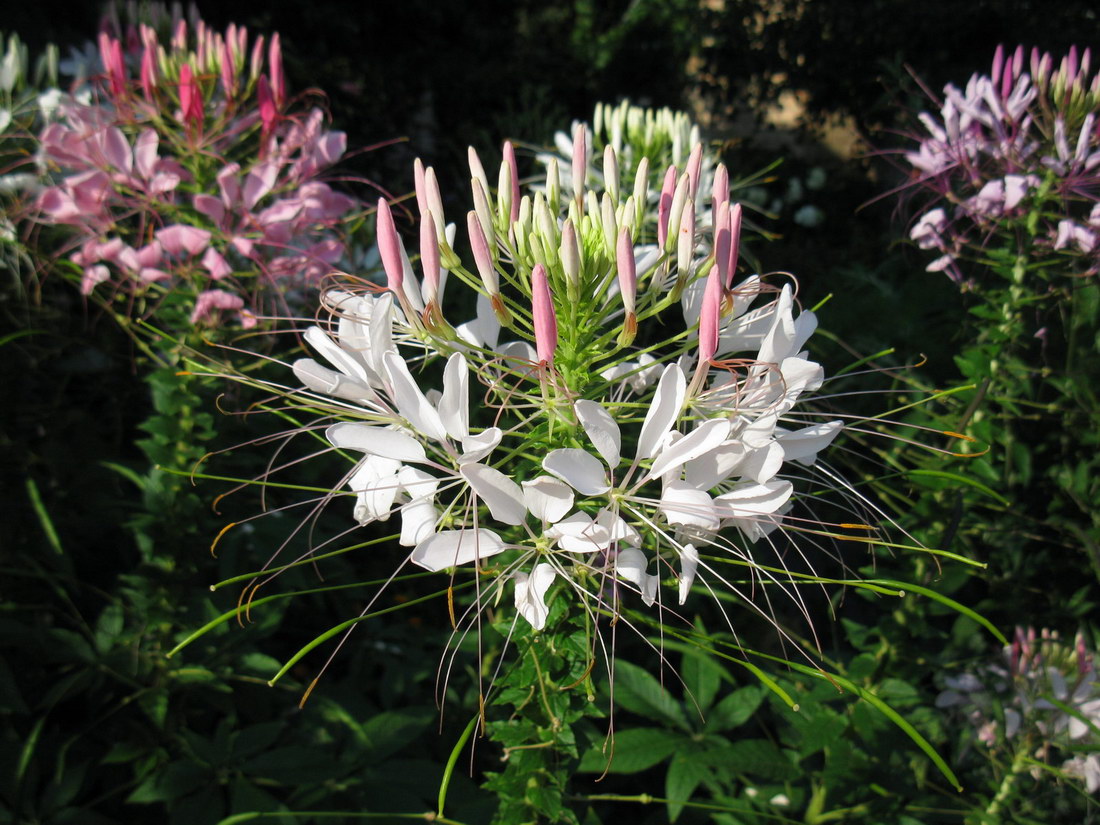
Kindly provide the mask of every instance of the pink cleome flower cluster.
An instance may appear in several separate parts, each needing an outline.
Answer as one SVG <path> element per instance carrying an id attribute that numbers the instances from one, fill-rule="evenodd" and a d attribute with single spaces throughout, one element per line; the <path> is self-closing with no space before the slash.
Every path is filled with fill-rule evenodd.
<path id="1" fill-rule="evenodd" d="M 957 263 L 971 245 L 987 246 L 995 236 L 1019 245 L 1024 237 L 1028 256 L 1064 256 L 1079 275 L 1100 271 L 1100 126 L 1095 115 L 1100 106 L 1100 75 L 1091 75 L 1091 53 L 1071 49 L 1055 72 L 1051 56 L 1032 49 L 1029 60 L 1022 45 L 1010 55 L 998 46 L 989 75 L 973 74 L 964 90 L 947 84 L 938 115 L 923 111 L 918 117 L 927 134 L 917 137 L 918 147 L 904 153 L 916 183 L 933 196 L 912 227 L 910 237 L 919 247 L 940 253 L 926 269 L 947 272 L 956 282 L 964 279 Z"/>
<path id="2" fill-rule="evenodd" d="M 155 30 L 142 24 L 124 40 L 105 33 L 98 38 L 103 69 L 96 100 L 86 103 L 67 97 L 40 136 L 41 158 L 55 181 L 41 192 L 36 203 L 41 222 L 73 228 L 67 256 L 82 271 L 81 288 L 86 295 L 107 282 L 119 290 L 138 293 L 154 288 L 187 289 L 194 295 L 193 323 L 217 321 L 216 309 L 234 311 L 245 328 L 256 324 L 255 312 L 273 292 L 279 301 L 290 288 L 315 285 L 345 254 L 341 228 L 360 204 L 319 178 L 340 160 L 347 146 L 344 133 L 326 130 L 322 110 L 293 111 L 288 101 L 278 34 L 268 43 L 266 73 L 262 35 L 248 49 L 248 31 L 230 24 L 223 37 L 198 21 L 190 38 L 186 21 L 178 20 L 168 47 L 159 44 Z"/>

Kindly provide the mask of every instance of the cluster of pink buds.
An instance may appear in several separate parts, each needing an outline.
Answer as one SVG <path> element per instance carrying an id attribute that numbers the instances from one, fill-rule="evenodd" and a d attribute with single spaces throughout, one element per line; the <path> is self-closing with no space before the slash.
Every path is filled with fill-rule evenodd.
<path id="1" fill-rule="evenodd" d="M 223 311 L 234 311 L 243 327 L 254 326 L 257 312 L 273 309 L 285 300 L 287 291 L 316 285 L 344 255 L 343 228 L 359 203 L 318 177 L 342 158 L 347 144 L 344 133 L 326 130 L 321 110 L 289 111 L 279 37 L 258 38 L 249 49 L 247 31 L 230 24 L 223 37 L 199 21 L 191 27 L 179 19 L 168 47 L 159 45 L 153 27 L 137 27 L 130 45 L 105 33 L 99 45 L 104 66 L 100 98 L 89 105 L 66 98 L 40 136 L 40 156 L 54 181 L 43 189 L 36 202 L 38 220 L 70 229 L 66 258 L 80 270 L 82 292 L 108 288 L 161 301 L 168 294 L 181 294 L 192 303 L 190 321 L 214 323 Z"/>
<path id="2" fill-rule="evenodd" d="M 799 307 L 789 278 L 737 277 L 740 207 L 732 202 L 724 170 L 704 169 L 700 144 L 687 151 L 685 168 L 669 165 L 656 192 L 650 188 L 645 158 L 629 187 L 607 173 L 600 189 L 589 186 L 586 127 L 575 127 L 567 190 L 553 162 L 539 188 L 521 195 L 515 151 L 506 143 L 494 188 L 476 152 L 470 151 L 472 207 L 464 219 L 474 265 L 461 261 L 432 168 L 415 165 L 420 276 L 405 250 L 386 201 L 378 202 L 378 241 L 387 279 L 385 289 L 345 287 L 323 293 L 333 321 L 308 327 L 303 337 L 316 355 L 293 364 L 302 388 L 283 395 L 290 404 L 326 421 L 328 444 L 351 462 L 333 496 L 362 526 L 399 518 L 404 562 L 434 571 L 474 567 L 483 574 L 470 616 L 510 591 L 518 616 L 540 630 L 578 600 L 592 616 L 636 598 L 646 605 L 669 606 L 662 582 L 668 582 L 681 605 L 693 590 L 730 592 L 764 616 L 770 611 L 752 599 L 753 581 L 795 600 L 803 577 L 812 576 L 818 547 L 786 554 L 795 533 L 815 538 L 871 529 L 865 524 L 825 525 L 789 515 L 807 484 L 836 484 L 815 470 L 817 457 L 843 429 L 841 420 L 819 417 L 802 402 L 823 384 L 824 371 L 803 349 L 817 322 Z M 454 324 L 445 309 L 445 286 L 456 281 L 476 294 L 476 317 Z M 608 146 L 604 168 L 616 170 L 617 152 Z M 796 570 L 795 556 L 810 569 Z"/>
<path id="3" fill-rule="evenodd" d="M 964 279 L 957 263 L 971 246 L 988 247 L 994 236 L 1031 260 L 1059 258 L 1074 275 L 1100 271 L 1100 206 L 1097 185 L 1100 168 L 1100 74 L 1092 76 L 1088 48 L 1079 56 L 1074 47 L 1054 71 L 1052 56 L 1032 50 L 1029 60 L 1022 45 L 1010 55 L 998 46 L 989 75 L 973 75 L 964 89 L 946 85 L 938 116 L 923 111 L 918 117 L 928 134 L 916 137 L 918 146 L 904 154 L 913 171 L 914 182 L 933 199 L 914 225 L 909 236 L 922 248 L 940 253 L 927 270 L 946 272 L 957 281 Z"/>

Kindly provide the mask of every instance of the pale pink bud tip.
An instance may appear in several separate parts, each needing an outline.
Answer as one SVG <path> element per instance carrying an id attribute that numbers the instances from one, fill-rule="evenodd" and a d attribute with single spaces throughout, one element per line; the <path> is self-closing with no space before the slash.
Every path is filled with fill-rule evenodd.
<path id="1" fill-rule="evenodd" d="M 532 308 L 537 356 L 540 363 L 552 364 L 558 338 L 556 319 L 545 266 L 537 263 L 532 273 Z"/>
<path id="2" fill-rule="evenodd" d="M 420 231 L 421 262 L 423 269 L 423 295 L 426 302 L 432 302 L 436 300 L 438 294 L 440 267 L 440 253 L 434 220 L 430 210 L 422 217 Z"/>
<path id="3" fill-rule="evenodd" d="M 381 258 L 387 277 L 387 286 L 396 296 L 403 296 L 403 259 L 401 249 L 401 242 L 397 232 L 389 206 L 384 198 L 379 198 L 376 219 L 376 234 Z"/>
<path id="4" fill-rule="evenodd" d="M 739 249 L 742 220 L 742 206 L 738 203 L 732 206 L 729 211 L 730 243 L 725 285 L 727 289 L 732 285 L 732 281 L 735 276 L 739 255 Z"/>
<path id="5" fill-rule="evenodd" d="M 508 166 L 510 174 L 511 184 L 511 198 L 510 221 L 514 223 L 518 219 L 521 199 L 518 172 L 518 167 L 514 148 L 511 141 L 505 141 L 503 148 L 503 152 L 504 160 Z"/>

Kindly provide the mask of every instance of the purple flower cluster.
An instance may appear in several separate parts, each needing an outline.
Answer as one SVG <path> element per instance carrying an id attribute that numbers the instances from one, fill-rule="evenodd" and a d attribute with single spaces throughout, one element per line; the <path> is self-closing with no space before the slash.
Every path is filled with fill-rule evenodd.
<path id="1" fill-rule="evenodd" d="M 104 68 L 97 100 L 86 104 L 68 97 L 40 136 L 40 155 L 55 182 L 40 193 L 36 204 L 40 221 L 74 229 L 66 255 L 82 271 L 81 286 L 85 295 L 107 282 L 119 290 L 140 293 L 158 286 L 165 288 L 189 287 L 194 298 L 193 323 L 214 322 L 220 309 L 234 311 L 245 328 L 254 325 L 265 294 L 284 295 L 288 289 L 316 284 L 345 253 L 340 229 L 359 202 L 334 190 L 318 176 L 339 161 L 347 148 L 344 133 L 326 130 L 322 110 L 288 111 L 278 35 L 270 41 L 267 73 L 263 73 L 263 37 L 251 49 L 251 71 L 244 71 L 248 31 L 231 25 L 223 38 L 200 23 L 195 28 L 195 48 L 188 48 L 187 23 L 178 21 L 168 50 L 158 44 L 154 30 L 144 25 L 129 39 L 137 76 L 131 78 L 122 39 L 100 35 L 100 53 Z"/>
<path id="2" fill-rule="evenodd" d="M 1091 52 L 1072 49 L 1054 72 L 1052 56 L 1033 50 L 1028 61 L 1022 46 L 1010 55 L 998 46 L 990 75 L 973 75 L 964 89 L 946 85 L 938 114 L 922 112 L 918 117 L 927 134 L 917 137 L 918 147 L 904 154 L 916 183 L 933 196 L 910 230 L 910 237 L 920 247 L 940 254 L 926 269 L 946 272 L 958 282 L 964 278 L 957 264 L 969 246 L 987 247 L 993 238 L 1009 241 L 1014 251 L 1031 259 L 1061 256 L 1076 274 L 1091 274 L 1100 270 L 1100 177 L 1100 125 L 1095 117 L 1100 104 L 1100 75 L 1090 76 Z"/>

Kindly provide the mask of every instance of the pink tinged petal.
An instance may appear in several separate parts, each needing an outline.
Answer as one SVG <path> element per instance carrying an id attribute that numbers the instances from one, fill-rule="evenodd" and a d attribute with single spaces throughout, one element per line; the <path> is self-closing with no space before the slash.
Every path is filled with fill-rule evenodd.
<path id="1" fill-rule="evenodd" d="M 557 479 L 549 476 L 540 476 L 535 479 L 521 482 L 525 506 L 538 519 L 544 523 L 554 523 L 560 521 L 571 509 L 574 503 L 573 491 L 568 485 Z"/>
<path id="2" fill-rule="evenodd" d="M 424 186 L 428 209 L 421 212 L 429 211 L 434 215 L 437 238 L 442 239 L 442 231 L 446 224 L 440 190 L 434 168 L 428 167 L 425 171 Z"/>
<path id="3" fill-rule="evenodd" d="M 136 168 L 140 176 L 148 181 L 152 180 L 155 174 L 158 160 L 158 151 L 159 139 L 154 129 L 144 129 L 138 136 L 134 144 L 133 155 Z"/>
<path id="4" fill-rule="evenodd" d="M 407 364 L 396 352 L 391 351 L 383 354 L 382 358 L 384 369 L 392 387 L 392 395 L 400 415 L 408 421 L 416 431 L 438 442 L 444 442 L 448 436 L 437 411 L 427 400 L 409 371 Z"/>
<path id="5" fill-rule="evenodd" d="M 536 630 L 542 630 L 545 626 L 549 610 L 545 602 L 545 596 L 556 576 L 556 570 L 549 564 L 544 562 L 535 565 L 530 575 L 522 571 L 517 571 L 514 575 L 515 583 L 514 604 L 521 616 Z"/>
<path id="6" fill-rule="evenodd" d="M 718 514 L 710 496 L 704 491 L 696 489 L 684 481 L 674 480 L 664 485 L 660 502 L 658 506 L 669 524 L 696 527 L 715 532 L 721 526 Z"/>
<path id="7" fill-rule="evenodd" d="M 460 467 L 460 473 L 469 483 L 474 492 L 488 507 L 493 518 L 502 523 L 510 525 L 519 525 L 524 521 L 527 511 L 522 489 L 508 476 L 496 469 L 480 464 L 465 464 Z"/>
<path id="8" fill-rule="evenodd" d="M 501 441 L 503 433 L 498 427 L 491 427 L 478 434 L 463 438 L 461 442 L 463 451 L 459 458 L 459 463 L 469 463 L 478 462 L 489 455 Z"/>
<path id="9" fill-rule="evenodd" d="M 693 544 L 689 543 L 683 546 L 680 552 L 681 562 L 681 574 L 679 578 L 679 602 L 682 606 L 685 602 L 693 584 L 699 563 L 699 553 Z"/>
<path id="10" fill-rule="evenodd" d="M 99 264 L 84 269 L 81 285 L 81 292 L 86 295 L 91 293 L 97 285 L 110 279 L 110 271 L 105 265 Z"/>
<path id="11" fill-rule="evenodd" d="M 518 169 L 515 152 L 511 141 L 505 141 L 503 148 L 503 163 L 507 166 L 509 178 L 509 192 L 510 198 L 509 223 L 514 223 L 518 218 L 521 198 L 520 191 Z"/>
<path id="12" fill-rule="evenodd" d="M 537 356 L 540 363 L 552 364 L 558 338 L 556 318 L 545 267 L 541 264 L 536 264 L 531 276 L 532 290 L 532 307 Z"/>
<path id="13" fill-rule="evenodd" d="M 568 484 L 583 495 L 588 496 L 600 495 L 611 489 L 607 481 L 605 467 L 599 459 L 584 450 L 576 448 L 555 449 L 544 457 L 542 465 L 545 470 Z"/>
<path id="14" fill-rule="evenodd" d="M 414 192 L 418 210 L 421 215 L 425 214 L 429 208 L 425 184 L 425 168 L 423 163 L 419 157 L 414 159 L 413 169 L 414 171 Z"/>
<path id="15" fill-rule="evenodd" d="M 403 264 L 404 252 L 401 241 L 397 233 L 390 208 L 385 199 L 380 198 L 378 202 L 376 235 L 380 253 L 384 268 L 387 275 L 387 286 L 396 295 L 401 296 L 403 292 L 404 268 Z"/>
<path id="16" fill-rule="evenodd" d="M 777 441 L 783 449 L 785 460 L 793 460 L 808 466 L 814 464 L 819 452 L 829 446 L 843 428 L 843 424 L 840 420 L 815 424 L 792 432 L 784 432 L 777 435 Z"/>
<path id="17" fill-rule="evenodd" d="M 595 447 L 609 467 L 613 469 L 617 467 L 621 458 L 621 437 L 620 428 L 605 408 L 596 402 L 582 399 L 575 402 L 574 406 L 578 419 Z"/>
<path id="18" fill-rule="evenodd" d="M 618 551 L 615 561 L 615 571 L 618 577 L 635 585 L 638 589 L 644 603 L 648 606 L 653 604 L 657 595 L 658 577 L 646 573 L 647 561 L 643 552 L 633 547 Z"/>
<path id="19" fill-rule="evenodd" d="M 681 214 L 680 227 L 677 242 L 677 269 L 682 277 L 686 277 L 690 270 L 695 250 L 695 207 L 693 201 L 688 200 L 684 205 Z"/>
<path id="20" fill-rule="evenodd" d="M 240 168 L 238 163 L 230 163 L 217 173 L 216 177 L 223 202 L 226 207 L 234 207 L 241 199 L 241 189 L 238 179 Z"/>
<path id="21" fill-rule="evenodd" d="M 617 272 L 618 282 L 624 305 L 627 316 L 635 314 L 637 285 L 636 264 L 629 228 L 623 227 L 620 231 L 616 248 Z"/>
<path id="22" fill-rule="evenodd" d="M 201 262 L 210 274 L 213 279 L 218 280 L 232 274 L 232 269 L 221 254 L 212 247 L 209 247 L 204 254 Z"/>
<path id="23" fill-rule="evenodd" d="M 662 249 L 666 247 L 669 225 L 669 221 L 678 174 L 675 165 L 670 165 L 666 171 L 658 203 L 658 247 Z"/>
<path id="24" fill-rule="evenodd" d="M 247 209 L 251 210 L 266 195 L 272 190 L 277 179 L 280 165 L 276 162 L 272 161 L 262 163 L 252 168 L 246 175 L 240 194 Z M 222 182 L 220 173 L 218 178 L 220 183 Z M 228 201 L 227 206 L 233 205 Z"/>
<path id="25" fill-rule="evenodd" d="M 686 462 L 705 454 L 719 447 L 729 436 L 731 426 L 729 419 L 712 419 L 703 423 L 690 433 L 659 452 L 645 479 L 657 478 L 680 467 Z"/>
<path id="26" fill-rule="evenodd" d="M 335 448 L 355 450 L 383 458 L 404 462 L 422 463 L 427 459 L 423 445 L 415 439 L 405 434 L 391 429 L 352 422 L 342 422 L 330 426 L 326 431 L 326 438 Z"/>
<path id="27" fill-rule="evenodd" d="M 202 291 L 197 297 L 195 307 L 190 318 L 191 323 L 195 324 L 205 320 L 215 312 L 221 310 L 240 311 L 244 305 L 243 299 L 226 291 L 218 289 Z"/>
<path id="28" fill-rule="evenodd" d="M 468 364 L 462 353 L 454 353 L 449 357 L 444 372 L 444 389 L 437 408 L 440 419 L 448 435 L 455 440 L 461 441 L 469 436 L 468 420 L 469 416 Z"/>
<path id="29" fill-rule="evenodd" d="M 684 228 L 683 216 L 688 199 L 688 189 L 689 183 L 686 171 L 680 177 L 676 185 L 669 213 L 668 228 L 668 235 L 663 247 L 668 251 L 676 250 L 679 258 L 680 236 Z M 692 222 L 692 232 L 694 227 Z"/>
<path id="30" fill-rule="evenodd" d="M 716 353 L 719 340 L 719 330 L 722 293 L 722 286 L 718 266 L 714 265 L 711 269 L 707 279 L 700 311 L 699 326 L 699 365 L 707 365 Z"/>
<path id="31" fill-rule="evenodd" d="M 447 530 L 436 533 L 421 541 L 411 553 L 410 560 L 415 564 L 433 572 L 488 558 L 504 551 L 507 547 L 498 535 L 487 529 Z"/>
<path id="32" fill-rule="evenodd" d="M 185 225 L 174 225 L 155 231 L 155 237 L 160 243 L 165 253 L 174 256 L 194 256 L 205 250 L 209 243 L 212 234 L 207 230 Z"/>
<path id="33" fill-rule="evenodd" d="M 422 291 L 425 304 L 430 304 L 436 301 L 439 292 L 440 270 L 440 252 L 433 214 L 430 210 L 422 215 L 420 230 L 420 239 L 421 261 L 423 276 L 423 287 Z"/>
<path id="34" fill-rule="evenodd" d="M 148 101 L 153 102 L 157 79 L 156 46 L 152 43 L 146 43 L 143 50 L 140 69 L 140 84 L 145 97 Z"/>
<path id="35" fill-rule="evenodd" d="M 312 359 L 302 358 L 295 361 L 292 366 L 295 377 L 309 390 L 345 400 L 374 403 L 377 399 L 377 394 L 367 385 L 345 374 L 325 367 Z"/>
<path id="36" fill-rule="evenodd" d="M 686 377 L 678 365 L 670 364 L 664 369 L 655 391 L 654 397 L 642 426 L 638 442 L 637 459 L 651 459 L 658 451 L 666 435 L 679 417 L 686 396 Z"/>
<path id="37" fill-rule="evenodd" d="M 579 202 L 583 195 L 587 170 L 587 136 L 585 124 L 579 123 L 574 126 L 571 159 L 571 179 L 574 196 Z"/>
<path id="38" fill-rule="evenodd" d="M 198 194 L 194 196 L 193 205 L 198 212 L 208 217 L 217 224 L 221 224 L 225 214 L 225 207 L 222 202 L 216 197 L 206 194 Z"/>
<path id="39" fill-rule="evenodd" d="M 133 153 L 127 140 L 119 128 L 112 127 L 101 133 L 102 149 L 107 163 L 115 169 L 128 174 L 133 169 Z"/>

